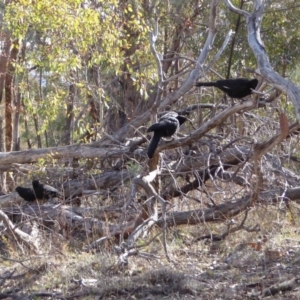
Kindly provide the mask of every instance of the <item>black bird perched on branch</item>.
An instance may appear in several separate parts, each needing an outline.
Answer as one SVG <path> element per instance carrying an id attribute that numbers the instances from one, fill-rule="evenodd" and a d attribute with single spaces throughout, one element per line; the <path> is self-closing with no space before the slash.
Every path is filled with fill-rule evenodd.
<path id="1" fill-rule="evenodd" d="M 152 125 L 148 128 L 147 132 L 154 132 L 154 134 L 148 148 L 147 152 L 148 158 L 152 158 L 159 142 L 161 137 L 171 137 L 187 119 L 186 117 L 179 115 L 175 112 L 171 111 L 162 116 L 159 120 L 159 122 Z"/>
<path id="2" fill-rule="evenodd" d="M 46 199 L 60 197 L 62 196 L 60 192 L 56 189 L 53 187 L 49 185 L 40 183 L 38 180 L 33 180 L 32 183 L 34 191 L 35 194 L 37 199 Z"/>
<path id="3" fill-rule="evenodd" d="M 33 190 L 34 189 L 22 187 L 21 186 L 17 186 L 15 189 L 15 190 L 19 195 L 22 198 L 26 201 L 31 202 L 35 201 L 36 200 L 36 196 Z"/>
<path id="4" fill-rule="evenodd" d="M 199 82 L 194 85 L 198 87 L 205 86 L 213 86 L 218 88 L 232 98 L 236 98 L 240 99 L 247 96 L 251 94 L 252 92 L 256 87 L 258 83 L 258 80 L 256 79 L 249 80 L 244 78 L 240 78 L 236 79 L 233 79 L 219 80 L 215 82 Z"/>

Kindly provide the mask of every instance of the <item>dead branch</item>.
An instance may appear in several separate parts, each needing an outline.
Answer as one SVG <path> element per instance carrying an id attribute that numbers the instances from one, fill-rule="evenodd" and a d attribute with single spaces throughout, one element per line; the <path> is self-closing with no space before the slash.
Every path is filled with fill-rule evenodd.
<path id="1" fill-rule="evenodd" d="M 205 169 L 197 172 L 197 178 L 193 181 L 192 182 L 187 184 L 179 189 L 176 187 L 170 189 L 165 191 L 163 194 L 163 198 L 166 199 L 170 199 L 174 197 L 178 197 L 189 192 L 189 191 L 193 190 L 197 188 L 202 184 L 203 184 L 208 180 L 221 174 L 222 170 L 226 170 L 230 168 L 235 165 L 238 165 L 241 161 L 238 159 L 236 159 L 232 161 L 228 161 L 223 164 L 222 168 L 218 165 L 212 165 Z"/>
<path id="2" fill-rule="evenodd" d="M 189 145 L 196 141 L 198 141 L 208 132 L 213 128 L 219 126 L 230 116 L 238 112 L 250 110 L 257 107 L 255 102 L 250 100 L 242 103 L 231 106 L 227 108 L 212 118 L 211 118 L 206 122 L 201 125 L 198 129 L 192 132 L 187 136 L 183 138 L 177 139 L 171 142 L 165 142 L 159 144 L 156 151 L 157 153 L 167 149 L 172 149 Z"/>
<path id="3" fill-rule="evenodd" d="M 0 299 L 9 300 L 29 300 L 29 297 L 25 296 L 24 295 L 20 296 L 16 294 L 8 293 L 0 293 Z"/>
<path id="4" fill-rule="evenodd" d="M 130 153 L 129 147 L 115 147 L 111 146 L 110 148 L 96 148 L 89 145 L 76 145 L 72 146 L 67 146 L 33 149 L 15 152 L 5 152 L 0 153 L 0 163 L 3 164 L 20 163 L 20 164 L 36 162 L 40 159 L 43 158 L 59 159 L 64 158 L 93 158 L 97 157 L 100 159 L 111 158 Z"/>
<path id="5" fill-rule="evenodd" d="M 31 299 L 37 297 L 49 297 L 59 299 L 59 298 L 63 298 L 63 294 L 59 292 L 52 292 L 54 293 L 50 292 L 40 291 L 39 292 L 35 292 L 30 295 L 30 297 Z"/>
<path id="6" fill-rule="evenodd" d="M 250 206 L 251 202 L 250 196 L 246 196 L 238 200 L 227 202 L 223 204 L 218 205 L 212 208 L 195 210 L 186 211 L 180 212 L 171 212 L 167 214 L 166 222 L 168 226 L 173 226 L 186 224 L 193 225 L 205 222 L 218 222 L 227 220 L 237 215 L 242 212 L 248 207 Z M 162 219 L 158 219 L 157 225 L 162 226 Z"/>
<path id="7" fill-rule="evenodd" d="M 15 227 L 13 223 L 9 220 L 8 216 L 1 210 L 0 211 L 0 220 L 3 221 L 7 233 L 9 237 L 16 241 L 19 245 L 19 242 L 23 242 L 28 248 L 36 254 L 40 251 L 36 245 L 36 239 L 19 229 Z"/>
<path id="8" fill-rule="evenodd" d="M 224 203 L 208 209 L 204 209 L 194 210 L 179 212 L 173 212 L 167 213 L 167 217 L 166 221 L 168 226 L 173 226 L 187 224 L 191 225 L 206 222 L 218 222 L 227 220 L 233 217 L 246 210 L 251 204 L 251 195 L 248 195 L 236 200 Z M 300 196 L 300 187 L 286 190 L 284 188 L 274 189 L 270 192 L 261 192 L 258 196 L 257 202 L 278 203 L 284 197 L 292 201 L 299 202 Z M 157 225 L 162 226 L 163 222 L 161 218 L 157 221 Z"/>
<path id="9" fill-rule="evenodd" d="M 9 272 L 5 273 L 7 274 L 0 275 L 0 287 L 4 284 L 7 279 L 11 279 L 16 270 L 15 268 L 13 271 Z"/>
<path id="10" fill-rule="evenodd" d="M 109 224 L 105 221 L 100 221 L 96 216 L 101 216 L 101 212 L 93 211 L 90 209 L 78 207 L 72 207 L 64 205 L 54 206 L 49 204 L 39 205 L 26 205 L 19 207 L 15 207 L 14 209 L 6 208 L 6 215 L 13 217 L 13 214 L 27 216 L 28 220 L 38 220 L 46 224 L 51 225 L 50 220 L 59 224 L 61 228 L 78 229 L 88 234 L 97 233 L 101 238 L 100 244 L 104 237 L 109 238 L 123 234 L 128 234 L 133 233 L 133 236 L 130 236 L 129 241 L 133 238 L 135 240 L 135 234 L 141 235 L 139 231 L 143 225 L 147 225 L 147 221 L 139 228 L 140 223 L 136 222 L 135 218 L 131 221 L 125 219 L 120 228 L 120 225 Z M 166 213 L 166 226 L 174 226 L 184 224 L 194 225 L 204 222 L 218 222 L 228 220 L 246 210 L 251 204 L 251 194 L 239 199 L 221 204 L 211 208 L 205 209 L 193 210 L 181 212 L 170 212 Z M 284 197 L 292 201 L 299 202 L 300 196 L 300 187 L 290 189 L 275 189 L 271 191 L 259 193 L 258 198 L 258 202 L 277 203 Z M 163 220 L 161 217 L 154 223 L 159 226 L 163 226 Z M 96 247 L 97 241 L 92 244 L 88 245 L 89 249 Z M 10 224 L 10 228 L 16 228 L 9 220 Z M 251 230 L 251 228 L 242 228 L 246 230 Z M 91 217 L 87 216 L 90 212 Z"/>
<path id="11" fill-rule="evenodd" d="M 141 185 L 142 186 L 147 190 L 148 194 L 151 198 L 155 197 L 161 204 L 162 210 L 162 214 L 163 224 L 162 228 L 163 232 L 163 245 L 166 257 L 170 262 L 170 260 L 167 249 L 166 238 L 166 208 L 167 202 L 156 192 L 154 188 L 151 184 L 150 182 L 151 178 L 147 180 L 148 179 L 146 178 L 150 176 L 144 176 L 143 178 L 139 178 L 137 182 L 137 184 Z M 157 219 L 157 210 L 154 210 L 154 214 L 155 215 L 151 216 L 154 222 L 150 222 L 150 226 L 152 226 Z M 134 234 L 136 235 L 131 236 L 131 242 L 133 241 L 133 237 L 137 238 L 138 237 L 137 233 L 143 231 L 138 231 Z M 155 172 L 156 175 L 156 173 L 154 170 L 152 173 Z"/>
<path id="12" fill-rule="evenodd" d="M 127 171 L 124 170 L 120 171 L 112 171 L 92 176 L 89 176 L 89 178 L 71 180 L 64 183 L 62 189 L 65 199 L 79 197 L 83 195 L 87 191 L 93 191 L 100 190 L 104 191 L 108 189 L 113 189 L 118 187 L 122 184 L 124 184 L 133 176 Z M 21 204 L 24 200 L 16 193 L 12 193 L 0 197 L 0 207 L 2 208 L 10 206 L 12 202 L 16 204 Z"/>
<path id="13" fill-rule="evenodd" d="M 280 283 L 277 283 L 263 290 L 261 295 L 262 297 L 273 296 L 278 293 L 281 292 L 283 292 L 291 290 L 298 286 L 299 282 L 299 278 L 293 278 Z"/>
<path id="14" fill-rule="evenodd" d="M 253 161 L 254 157 L 258 156 L 260 157 L 264 155 L 273 147 L 282 141 L 283 139 L 282 133 L 280 132 L 266 141 L 256 144 L 254 148 L 238 147 L 231 148 L 226 151 L 219 153 L 219 157 L 215 155 L 207 155 L 200 157 L 187 157 L 180 166 L 177 167 L 177 172 L 187 172 L 191 170 L 203 168 L 207 163 L 208 157 L 211 164 L 208 168 L 197 172 L 198 174 L 197 178 L 179 189 L 177 187 L 173 187 L 165 191 L 162 195 L 164 199 L 169 199 L 173 197 L 177 197 L 197 188 L 203 184 L 213 176 L 214 177 L 218 176 L 221 172 L 241 163 L 246 160 L 249 161 Z M 289 127 L 289 132 L 292 133 L 298 130 L 299 126 L 298 121 Z M 224 161 L 222 166 L 215 164 L 221 161 Z"/>
<path id="15" fill-rule="evenodd" d="M 81 145 L 34 149 L 24 151 L 0 153 L 0 164 L 3 165 L 32 163 L 37 161 L 41 158 L 61 159 L 64 158 L 92 158 L 96 157 L 100 160 L 104 160 L 108 158 L 117 158 L 124 155 L 131 156 L 133 155 L 134 148 L 125 145 L 116 147 L 112 144 L 108 147 L 95 148 L 96 143 L 89 145 Z M 191 132 L 189 136 L 175 140 L 171 142 L 166 142 L 160 143 L 157 149 L 158 152 L 168 149 L 172 149 L 184 146 L 189 145 L 203 137 L 208 131 L 215 127 L 220 125 L 230 116 L 238 112 L 252 109 L 256 107 L 255 103 L 251 101 L 245 101 L 244 103 L 238 104 L 232 107 L 227 108 L 206 122 L 199 128 L 195 131 Z M 290 126 L 290 134 L 293 132 Z"/>
<path id="16" fill-rule="evenodd" d="M 123 171 L 113 171 L 107 172 L 97 175 L 92 176 L 85 180 L 72 180 L 65 183 L 63 187 L 65 198 L 72 196 L 73 197 L 78 196 L 82 196 L 84 190 L 99 190 L 103 189 L 105 190 L 109 188 L 117 187 L 127 182 L 132 176 L 129 171 L 121 170 Z"/>
<path id="17" fill-rule="evenodd" d="M 122 243 L 120 247 L 116 246 L 114 248 L 118 255 L 119 255 L 118 262 L 117 264 L 119 268 L 123 268 L 123 267 L 128 265 L 128 258 L 131 256 L 137 256 L 142 257 L 146 259 L 154 258 L 158 258 L 157 256 L 144 252 L 140 251 L 136 248 L 132 248 L 128 247 L 126 243 Z"/>
<path id="18" fill-rule="evenodd" d="M 225 239 L 228 235 L 243 229 L 248 232 L 256 232 L 260 231 L 259 225 L 255 225 L 254 227 L 250 228 L 249 228 L 244 225 L 247 218 L 249 209 L 247 209 L 246 208 L 244 217 L 240 224 L 232 228 L 233 222 L 230 220 L 227 225 L 227 230 L 222 234 L 218 235 L 214 234 L 210 234 L 198 237 L 194 239 L 193 239 L 192 243 L 205 239 L 209 239 L 212 241 L 220 241 Z"/>
<path id="19" fill-rule="evenodd" d="M 294 105 L 296 116 L 299 123 L 300 121 L 300 88 L 291 81 L 279 75 L 279 73 L 275 72 L 271 64 L 267 53 L 263 43 L 261 39 L 260 32 L 261 23 L 263 18 L 264 9 L 265 1 L 254 1 L 254 7 L 252 13 L 247 12 L 237 8 L 232 4 L 230 0 L 224 0 L 230 10 L 241 15 L 245 18 L 247 24 L 248 36 L 248 42 L 256 58 L 258 65 L 257 72 L 265 79 L 278 89 L 282 91 L 283 93 L 287 93 Z"/>
<path id="20" fill-rule="evenodd" d="M 217 14 L 217 8 L 220 0 L 213 0 L 211 4 L 210 18 L 209 21 L 208 35 L 205 43 L 200 53 L 196 63 L 195 67 L 191 72 L 183 84 L 177 90 L 172 93 L 168 94 L 160 103 L 159 110 L 162 111 L 168 106 L 173 104 L 191 89 L 195 81 L 200 77 L 204 76 L 207 71 L 204 67 L 206 59 L 212 48 L 217 30 L 215 25 Z M 132 121 L 124 126 L 119 130 L 115 133 L 114 137 L 119 141 L 123 141 L 125 137 L 130 136 L 135 128 L 138 128 L 150 120 L 151 117 L 152 109 L 151 109 L 143 113 L 142 114 L 140 110 L 135 112 L 135 116 Z M 220 55 L 222 50 L 224 51 L 225 47 L 229 42 L 232 31 L 227 36 L 220 50 L 217 55 Z M 93 144 L 97 147 L 106 145 L 110 141 L 106 138 L 103 139 Z"/>

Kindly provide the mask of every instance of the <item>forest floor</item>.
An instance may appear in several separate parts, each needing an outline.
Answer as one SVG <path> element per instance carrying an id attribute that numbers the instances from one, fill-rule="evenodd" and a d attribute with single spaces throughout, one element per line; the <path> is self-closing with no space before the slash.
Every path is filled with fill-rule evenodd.
<path id="1" fill-rule="evenodd" d="M 298 212 L 280 211 L 274 207 L 252 209 L 248 217 L 248 225 L 260 224 L 261 232 L 249 232 L 241 230 L 229 235 L 222 241 L 213 242 L 209 239 L 198 239 L 209 233 L 220 233 L 227 228 L 224 224 L 201 224 L 193 226 L 183 226 L 167 230 L 167 247 L 171 263 L 166 258 L 162 244 L 162 234 L 148 246 L 139 250 L 152 254 L 152 258 L 148 259 L 138 256 L 129 257 L 128 265 L 122 269 L 117 267 L 117 255 L 110 246 L 94 253 L 81 251 L 82 245 L 75 233 L 71 235 L 63 241 L 53 240 L 48 235 L 41 240 L 43 244 L 43 253 L 36 255 L 21 252 L 13 247 L 3 249 L 0 258 L 0 288 L 2 293 L 11 294 L 13 299 L 168 299 L 300 299 L 300 230 L 297 218 Z M 148 240 L 139 240 L 140 245 Z M 20 297 L 14 297 L 13 292 Z M 4 240 L 3 245 L 7 245 Z"/>

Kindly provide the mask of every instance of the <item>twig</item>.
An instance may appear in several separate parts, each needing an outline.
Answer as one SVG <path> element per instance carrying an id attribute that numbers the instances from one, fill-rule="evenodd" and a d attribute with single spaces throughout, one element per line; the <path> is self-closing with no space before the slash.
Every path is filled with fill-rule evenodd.
<path id="1" fill-rule="evenodd" d="M 34 238 L 29 235 L 21 230 L 17 228 L 15 228 L 14 224 L 10 221 L 7 215 L 1 210 L 0 211 L 0 220 L 2 220 L 7 230 L 9 235 L 12 237 L 18 242 L 18 240 L 20 240 L 24 242 L 24 244 L 36 254 L 40 251 L 39 250 L 35 244 L 33 242 Z"/>
<path id="2" fill-rule="evenodd" d="M 7 279 L 11 279 L 11 278 L 16 271 L 16 269 L 14 270 L 13 271 L 8 273 L 9 274 L 5 274 L 5 275 L 0 277 L 1 278 L 0 283 L 0 287 L 4 284 Z"/>
<path id="3" fill-rule="evenodd" d="M 278 293 L 281 292 L 292 290 L 298 284 L 299 280 L 299 278 L 295 278 L 297 277 L 291 279 L 280 283 L 277 283 L 267 288 L 262 291 L 262 297 L 273 296 Z"/>
<path id="4" fill-rule="evenodd" d="M 271 64 L 260 34 L 261 25 L 264 11 L 265 1 L 260 0 L 254 1 L 254 7 L 252 13 L 249 13 L 243 10 L 237 8 L 232 4 L 230 0 L 225 0 L 227 7 L 232 11 L 243 16 L 246 20 L 248 35 L 248 42 L 256 58 L 258 66 L 257 72 L 275 87 L 283 92 L 288 94 L 294 106 L 296 115 L 298 122 L 300 122 L 300 104 L 299 100 L 300 88 L 291 81 L 283 77 L 278 73 L 274 71 Z"/>

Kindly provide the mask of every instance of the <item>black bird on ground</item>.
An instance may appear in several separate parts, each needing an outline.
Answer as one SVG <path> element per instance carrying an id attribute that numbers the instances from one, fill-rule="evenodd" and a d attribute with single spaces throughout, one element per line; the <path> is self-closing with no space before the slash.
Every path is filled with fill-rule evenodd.
<path id="1" fill-rule="evenodd" d="M 31 202 L 35 201 L 36 200 L 36 196 L 33 190 L 34 189 L 22 187 L 21 186 L 17 186 L 15 189 L 15 190 L 19 195 L 22 198 L 26 201 Z"/>
<path id="2" fill-rule="evenodd" d="M 33 180 L 32 183 L 33 188 L 37 199 L 46 199 L 60 197 L 62 196 L 60 192 L 56 189 L 53 187 L 49 185 L 40 183 L 38 180 Z"/>
<path id="3" fill-rule="evenodd" d="M 186 117 L 179 115 L 175 112 L 171 111 L 162 116 L 159 120 L 159 122 L 152 125 L 148 128 L 147 132 L 154 132 L 154 134 L 148 148 L 147 152 L 148 158 L 152 158 L 159 142 L 161 137 L 171 137 L 187 119 Z"/>
<path id="4" fill-rule="evenodd" d="M 218 88 L 232 98 L 236 98 L 240 99 L 247 96 L 251 94 L 252 92 L 256 87 L 258 83 L 258 79 L 253 79 L 251 80 L 243 78 L 239 78 L 237 79 L 233 79 L 219 80 L 215 82 L 199 82 L 195 84 L 197 87 L 206 86 L 213 86 Z"/>

